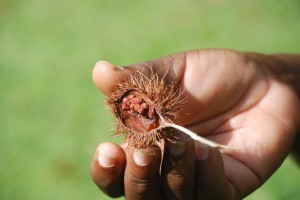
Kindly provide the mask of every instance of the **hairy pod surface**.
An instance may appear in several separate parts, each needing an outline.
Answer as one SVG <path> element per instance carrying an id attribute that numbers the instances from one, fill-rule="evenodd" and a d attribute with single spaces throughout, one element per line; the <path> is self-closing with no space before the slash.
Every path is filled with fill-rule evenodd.
<path id="1" fill-rule="evenodd" d="M 141 71 L 137 71 L 127 79 L 116 84 L 114 92 L 107 95 L 107 103 L 114 115 L 116 120 L 116 130 L 115 135 L 125 135 L 125 142 L 127 142 L 129 146 L 139 149 L 143 149 L 157 145 L 162 139 L 174 139 L 173 134 L 174 128 L 170 127 L 161 126 L 162 122 L 172 123 L 178 119 L 179 112 L 185 101 L 182 97 L 182 91 L 175 83 L 169 84 L 165 84 L 163 79 L 153 72 L 148 76 L 144 75 Z"/>

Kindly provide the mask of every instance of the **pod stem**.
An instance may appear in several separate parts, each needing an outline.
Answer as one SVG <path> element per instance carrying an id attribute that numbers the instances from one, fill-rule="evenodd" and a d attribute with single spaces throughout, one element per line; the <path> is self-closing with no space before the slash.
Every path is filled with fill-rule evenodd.
<path id="1" fill-rule="evenodd" d="M 190 136 L 194 140 L 207 145 L 211 147 L 217 148 L 230 149 L 236 149 L 236 147 L 233 147 L 219 144 L 204 138 L 200 136 L 186 128 L 182 126 L 172 123 L 167 122 L 163 120 L 163 121 L 160 122 L 160 126 L 163 127 L 171 127 L 183 132 L 184 133 Z"/>

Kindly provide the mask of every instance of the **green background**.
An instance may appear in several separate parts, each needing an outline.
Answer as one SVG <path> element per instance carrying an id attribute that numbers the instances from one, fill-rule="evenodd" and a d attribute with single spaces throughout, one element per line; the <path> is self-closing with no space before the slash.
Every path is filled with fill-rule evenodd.
<path id="1" fill-rule="evenodd" d="M 149 1 L 119 0 L 0 0 L 0 179 L 0 200 L 48 200 L 52 199 L 77 200 L 110 199 L 101 193 L 93 183 L 90 177 L 90 162 L 96 147 L 100 142 L 109 141 L 122 142 L 111 137 L 112 117 L 104 104 L 104 97 L 94 86 L 91 80 L 91 69 L 98 60 L 106 60 L 119 65 L 125 65 L 159 57 L 180 51 L 203 48 L 227 48 L 245 51 L 254 51 L 266 53 L 284 52 L 289 53 L 300 53 L 300 2 L 296 0 L 251 0 L 247 1 L 233 0 L 153 0 Z M 298 199 L 300 195 L 300 172 L 298 166 L 289 158 L 269 181 L 247 199 Z"/>

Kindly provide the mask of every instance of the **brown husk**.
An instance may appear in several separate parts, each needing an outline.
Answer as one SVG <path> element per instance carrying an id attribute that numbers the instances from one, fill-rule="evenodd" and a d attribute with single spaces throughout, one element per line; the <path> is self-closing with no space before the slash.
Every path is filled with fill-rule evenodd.
<path id="1" fill-rule="evenodd" d="M 161 120 L 172 123 L 176 121 L 180 110 L 185 101 L 182 97 L 182 90 L 175 84 L 165 84 L 163 78 L 161 78 L 156 74 L 152 72 L 149 76 L 144 75 L 141 71 L 135 71 L 137 72 L 124 81 L 116 84 L 114 92 L 107 95 L 107 104 L 114 114 L 116 121 L 116 130 L 115 135 L 117 136 L 125 134 L 125 142 L 130 146 L 139 149 L 144 149 L 153 146 L 157 146 L 160 141 L 164 139 L 174 139 L 172 133 L 174 129 L 170 127 L 161 128 L 159 124 Z M 148 103 L 150 108 L 156 113 L 153 119 L 144 119 L 150 123 L 159 123 L 154 125 L 157 127 L 148 131 L 142 127 L 143 126 L 138 119 L 144 118 L 141 116 L 137 116 L 137 114 L 125 113 L 121 109 L 122 99 L 130 94 L 134 94 L 144 99 Z M 141 129 L 136 128 L 141 125 Z"/>

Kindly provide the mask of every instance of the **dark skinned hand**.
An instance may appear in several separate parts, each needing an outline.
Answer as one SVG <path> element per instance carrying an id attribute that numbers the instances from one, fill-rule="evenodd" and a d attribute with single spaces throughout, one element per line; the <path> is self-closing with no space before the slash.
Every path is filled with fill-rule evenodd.
<path id="1" fill-rule="evenodd" d="M 188 102 L 181 112 L 179 123 L 200 135 L 215 142 L 226 145 L 236 147 L 236 149 L 221 150 L 216 148 L 212 148 L 194 141 L 182 133 L 177 133 L 182 142 L 169 143 L 161 150 L 151 150 L 139 151 L 125 145 L 119 145 L 107 142 L 100 144 L 97 149 L 92 164 L 92 179 L 103 192 L 112 197 L 125 196 L 126 200 L 162 200 L 227 199 L 241 199 L 248 195 L 261 186 L 275 171 L 281 164 L 289 152 L 299 124 L 299 100 L 295 91 L 286 83 L 269 70 L 273 62 L 265 62 L 270 59 L 267 55 L 247 53 L 225 50 L 200 50 L 177 54 L 152 61 L 136 64 L 125 68 L 116 66 L 106 62 L 98 62 L 93 71 L 93 79 L 97 87 L 105 94 L 113 91 L 115 83 L 124 80 L 138 68 L 142 67 L 144 73 L 151 73 L 151 69 L 161 77 L 168 71 L 164 79 L 168 83 L 174 82 L 184 89 L 184 96 L 187 96 Z"/>

